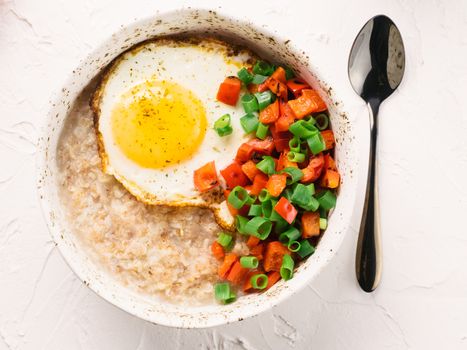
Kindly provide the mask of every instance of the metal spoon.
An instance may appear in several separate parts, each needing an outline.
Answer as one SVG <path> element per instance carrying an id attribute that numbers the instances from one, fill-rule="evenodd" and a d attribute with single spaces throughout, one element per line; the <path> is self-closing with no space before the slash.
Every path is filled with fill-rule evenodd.
<path id="1" fill-rule="evenodd" d="M 373 291 L 378 285 L 381 277 L 382 265 L 382 257 L 380 237 L 379 207 L 377 186 L 378 182 L 378 169 L 376 159 L 376 153 L 379 105 L 392 94 L 399 85 L 403 77 L 405 65 L 405 56 L 404 47 L 401 35 L 398 29 L 391 19 L 383 15 L 371 18 L 360 31 L 353 44 L 350 54 L 348 65 L 348 72 L 350 81 L 353 88 L 363 99 L 368 105 L 370 117 L 370 134 L 371 132 L 369 163 L 365 202 L 359 234 L 356 258 L 356 272 L 358 281 L 362 289 L 367 292 Z"/>

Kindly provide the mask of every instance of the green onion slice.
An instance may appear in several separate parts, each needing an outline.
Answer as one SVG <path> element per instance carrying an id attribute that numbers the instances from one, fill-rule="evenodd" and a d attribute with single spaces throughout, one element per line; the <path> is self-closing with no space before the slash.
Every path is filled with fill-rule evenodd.
<path id="1" fill-rule="evenodd" d="M 319 225 L 321 230 L 325 230 L 327 227 L 327 223 L 328 225 L 327 219 L 323 218 L 320 218 L 319 221 Z"/>
<path id="2" fill-rule="evenodd" d="M 260 75 L 270 76 L 274 71 L 274 67 L 270 64 L 264 61 L 258 60 L 253 67 L 252 71 L 256 74 L 262 74 Z"/>
<path id="3" fill-rule="evenodd" d="M 250 282 L 253 288 L 256 289 L 261 290 L 266 288 L 268 283 L 268 276 L 264 274 L 256 274 L 251 277 Z"/>
<path id="4" fill-rule="evenodd" d="M 250 207 L 248 214 L 248 216 L 261 216 L 262 214 L 262 208 L 260 204 L 252 204 Z"/>
<path id="5" fill-rule="evenodd" d="M 247 234 L 249 234 L 259 238 L 261 240 L 265 240 L 269 235 L 271 231 L 272 227 L 272 223 L 268 219 L 261 217 L 254 217 L 246 223 L 244 228 Z"/>
<path id="6" fill-rule="evenodd" d="M 287 229 L 290 226 L 287 221 L 286 221 L 281 217 L 279 218 L 283 220 L 279 220 L 275 221 L 274 230 L 275 233 L 279 235 L 280 235 L 280 233 Z M 275 212 L 274 210 L 273 213 L 271 216 L 270 220 L 273 221 L 273 217 Z M 276 215 L 277 215 L 279 216 L 280 215 L 276 213 Z"/>
<path id="7" fill-rule="evenodd" d="M 226 114 L 221 117 L 215 121 L 214 126 L 215 130 L 220 137 L 230 135 L 233 131 L 231 124 L 231 118 L 229 114 Z"/>
<path id="8" fill-rule="evenodd" d="M 224 232 L 221 232 L 218 237 L 217 240 L 217 241 L 220 245 L 226 249 L 230 248 L 232 243 L 233 243 L 233 237 L 230 235 Z"/>
<path id="9" fill-rule="evenodd" d="M 310 184 L 306 186 L 310 189 L 312 195 L 316 194 L 315 193 L 315 187 L 314 183 L 310 183 Z"/>
<path id="10" fill-rule="evenodd" d="M 234 207 L 235 209 L 239 209 L 243 207 L 249 200 L 250 199 L 247 190 L 240 186 L 236 186 L 230 193 L 228 197 L 228 203 Z"/>
<path id="11" fill-rule="evenodd" d="M 291 201 L 291 197 L 293 192 L 291 188 L 287 188 L 283 191 L 282 196 L 284 196 L 290 203 Z"/>
<path id="12" fill-rule="evenodd" d="M 215 284 L 214 288 L 215 296 L 216 299 L 225 304 L 231 303 L 231 302 L 235 301 L 236 297 L 235 293 L 231 289 L 229 283 L 223 282 L 224 283 L 219 283 Z"/>
<path id="13" fill-rule="evenodd" d="M 275 172 L 275 164 L 274 159 L 270 156 L 265 156 L 264 155 L 263 160 L 256 164 L 256 167 L 264 173 L 268 175 L 274 174 Z"/>
<path id="14" fill-rule="evenodd" d="M 285 173 L 290 176 L 287 177 L 287 185 L 289 185 L 293 184 L 297 182 L 303 177 L 303 173 L 299 168 L 293 167 L 287 167 L 280 171 L 280 173 Z"/>
<path id="15" fill-rule="evenodd" d="M 261 204 L 263 216 L 269 219 L 270 219 L 271 215 L 273 211 L 274 206 L 277 204 L 277 200 L 271 198 L 267 200 L 262 202 Z"/>
<path id="16" fill-rule="evenodd" d="M 320 207 L 326 210 L 329 210 L 335 207 L 336 203 L 336 196 L 332 191 L 328 190 L 326 190 L 316 196 L 319 203 Z"/>
<path id="17" fill-rule="evenodd" d="M 293 276 L 294 265 L 294 261 L 292 257 L 290 255 L 286 254 L 283 257 L 282 266 L 281 264 L 280 273 L 281 277 L 285 280 L 290 280 Z"/>
<path id="18" fill-rule="evenodd" d="M 297 252 L 297 253 L 302 259 L 313 254 L 315 250 L 315 248 L 310 244 L 308 240 L 302 240 L 300 243 L 300 248 Z"/>
<path id="19" fill-rule="evenodd" d="M 299 206 L 306 211 L 314 211 L 318 210 L 319 206 L 319 202 L 315 197 L 311 196 L 308 202 Z"/>
<path id="20" fill-rule="evenodd" d="M 250 84 L 253 80 L 253 75 L 244 67 L 240 69 L 237 74 L 238 78 L 246 85 Z"/>
<path id="21" fill-rule="evenodd" d="M 305 154 L 297 152 L 290 151 L 287 155 L 289 161 L 294 162 L 295 162 L 299 163 L 304 162 L 305 158 Z"/>
<path id="22" fill-rule="evenodd" d="M 262 110 L 268 106 L 272 101 L 273 103 L 273 95 L 271 91 L 269 90 L 262 92 L 258 92 L 254 94 L 257 100 L 259 108 L 259 110 Z"/>
<path id="23" fill-rule="evenodd" d="M 321 133 L 318 132 L 312 136 L 306 139 L 306 140 L 311 151 L 314 155 L 316 155 L 325 150 L 325 143 Z"/>
<path id="24" fill-rule="evenodd" d="M 255 74 L 252 80 L 252 83 L 255 84 L 261 84 L 265 82 L 267 80 L 268 76 L 257 74 Z"/>
<path id="25" fill-rule="evenodd" d="M 289 142 L 290 151 L 296 152 L 300 152 L 300 138 L 298 136 L 294 136 Z"/>
<path id="26" fill-rule="evenodd" d="M 269 192 L 265 189 L 262 189 L 259 194 L 258 197 L 258 198 L 260 202 L 264 202 L 270 200 L 272 197 Z"/>
<path id="27" fill-rule="evenodd" d="M 298 252 L 300 250 L 301 246 L 300 242 L 296 241 L 290 241 L 287 245 L 288 250 L 294 252 Z"/>
<path id="28" fill-rule="evenodd" d="M 326 220 L 328 216 L 327 214 L 327 210 L 323 208 L 319 208 L 320 219 L 321 218 L 326 218 Z"/>
<path id="29" fill-rule="evenodd" d="M 267 135 L 269 130 L 269 126 L 262 123 L 258 123 L 256 133 L 256 137 L 262 140 L 264 140 L 265 139 Z"/>
<path id="30" fill-rule="evenodd" d="M 297 184 L 294 188 L 292 193 L 291 200 L 293 204 L 297 204 L 301 207 L 306 206 L 310 202 L 312 195 L 311 190 L 306 186 L 302 184 Z"/>
<path id="31" fill-rule="evenodd" d="M 315 116 L 316 124 L 317 128 L 320 130 L 325 130 L 329 125 L 329 119 L 327 115 L 323 113 L 321 113 Z"/>
<path id="32" fill-rule="evenodd" d="M 289 126 L 289 131 L 294 135 L 302 139 L 306 139 L 318 133 L 319 133 L 318 129 L 309 122 L 308 122 L 304 120 L 299 120 Z"/>
<path id="33" fill-rule="evenodd" d="M 249 219 L 240 215 L 237 215 L 235 218 L 235 225 L 238 232 L 242 234 L 247 234 L 247 232 L 245 230 L 245 225 L 247 224 L 248 220 Z"/>
<path id="34" fill-rule="evenodd" d="M 251 113 L 247 113 L 247 114 L 240 118 L 240 123 L 243 129 L 247 134 L 257 130 L 257 129 L 259 122 L 258 118 L 255 114 Z"/>
<path id="35" fill-rule="evenodd" d="M 246 94 L 242 96 L 241 101 L 243 107 L 246 113 L 250 113 L 255 112 L 259 110 L 258 102 L 255 96 L 251 94 Z"/>
<path id="36" fill-rule="evenodd" d="M 284 244 L 287 244 L 291 242 L 291 241 L 295 241 L 301 236 L 300 231 L 296 228 L 292 226 L 291 227 L 279 235 L 279 241 Z"/>
<path id="37" fill-rule="evenodd" d="M 240 258 L 240 263 L 242 267 L 247 268 L 257 268 L 259 264 L 259 263 L 258 259 L 254 256 L 244 256 Z"/>

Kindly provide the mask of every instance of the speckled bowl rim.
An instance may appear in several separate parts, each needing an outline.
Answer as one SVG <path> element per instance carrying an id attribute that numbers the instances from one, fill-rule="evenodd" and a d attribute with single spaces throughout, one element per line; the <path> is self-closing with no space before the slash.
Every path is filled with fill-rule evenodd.
<path id="1" fill-rule="evenodd" d="M 268 29 L 206 9 L 193 9 L 189 8 L 154 15 L 137 21 L 127 27 L 123 27 L 104 42 L 82 61 L 66 81 L 63 88 L 55 94 L 51 100 L 50 110 L 39 141 L 39 149 L 37 157 L 38 192 L 44 216 L 53 239 L 59 250 L 70 267 L 84 283 L 104 299 L 131 314 L 156 324 L 182 328 L 202 328 L 231 323 L 256 315 L 269 309 L 290 297 L 313 280 L 331 259 L 340 245 L 345 234 L 351 229 L 350 224 L 356 213 L 358 166 L 357 146 L 354 141 L 354 132 L 341 103 L 334 100 L 331 91 L 319 77 L 324 76 L 318 69 L 310 64 L 307 56 L 293 48 L 289 40 Z M 250 43 L 260 55 L 269 50 L 276 50 L 274 45 L 280 46 L 279 61 L 288 63 L 301 72 L 310 83 L 323 94 L 330 106 L 331 118 L 338 143 L 336 156 L 343 180 L 339 195 L 337 206 L 329 221 L 329 226 L 314 255 L 298 268 L 293 279 L 285 283 L 282 281 L 265 293 L 243 297 L 233 304 L 227 305 L 211 305 L 204 307 L 178 306 L 139 294 L 121 286 L 92 262 L 77 245 L 63 218 L 57 194 L 55 150 L 63 121 L 71 107 L 70 105 L 93 76 L 79 80 L 77 74 L 83 71 L 92 72 L 100 71 L 104 67 L 118 54 L 137 42 L 154 37 L 154 27 L 159 26 L 163 34 L 175 34 L 183 31 L 184 23 L 192 23 L 184 29 L 190 33 L 198 23 L 199 28 L 210 25 L 211 35 L 232 36 L 241 41 L 250 34 L 255 37 L 245 39 L 255 41 Z M 103 48 L 113 44 L 120 45 L 113 54 L 103 53 Z M 150 36 L 146 36 L 141 28 L 153 28 Z M 232 31 L 226 32 L 226 26 Z M 288 54 L 283 56 L 282 51 Z M 95 67 L 89 70 L 90 65 Z"/>

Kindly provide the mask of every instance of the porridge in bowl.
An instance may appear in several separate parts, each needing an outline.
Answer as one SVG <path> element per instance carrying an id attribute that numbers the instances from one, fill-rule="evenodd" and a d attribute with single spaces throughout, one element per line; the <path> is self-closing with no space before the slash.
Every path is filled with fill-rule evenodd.
<path id="1" fill-rule="evenodd" d="M 324 102 L 306 82 L 295 77 L 290 69 L 258 60 L 249 50 L 238 49 L 217 40 L 193 38 L 184 40 L 166 39 L 151 41 L 138 45 L 114 60 L 97 85 L 85 89 L 68 116 L 58 147 L 60 197 L 72 230 L 91 257 L 124 285 L 150 296 L 161 297 L 173 303 L 206 304 L 217 300 L 223 303 L 232 302 L 239 294 L 265 291 L 280 279 L 292 279 L 295 265 L 312 254 L 320 236 L 326 228 L 329 211 L 335 206 L 335 190 L 341 181 L 333 159 L 334 140 Z"/>

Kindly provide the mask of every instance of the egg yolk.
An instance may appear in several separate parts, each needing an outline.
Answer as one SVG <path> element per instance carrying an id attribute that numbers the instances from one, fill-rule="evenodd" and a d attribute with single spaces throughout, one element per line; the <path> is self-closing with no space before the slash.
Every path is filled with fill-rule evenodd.
<path id="1" fill-rule="evenodd" d="M 176 83 L 163 80 L 161 81 L 147 81 L 135 86 L 129 91 L 122 95 L 119 102 L 114 108 L 111 115 L 111 125 L 113 137 L 117 145 L 126 157 L 145 168 L 161 168 L 179 163 L 192 157 L 199 147 L 205 135 L 207 126 L 206 112 L 203 105 L 193 92 Z"/>

